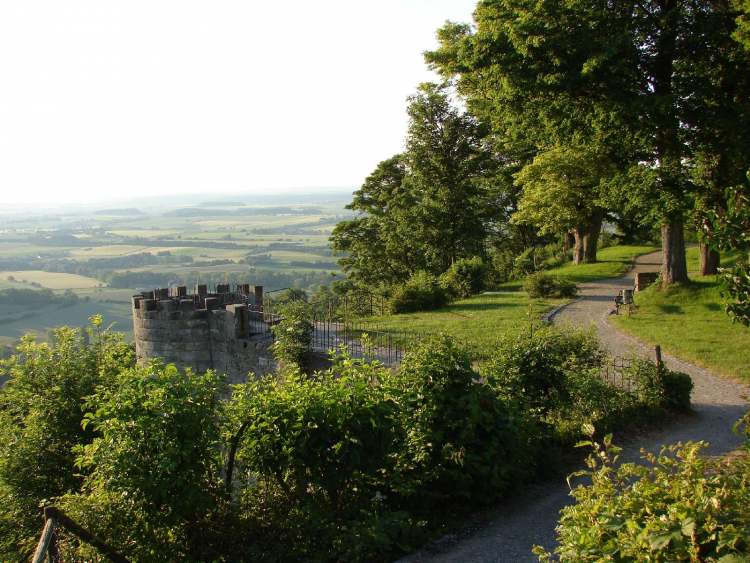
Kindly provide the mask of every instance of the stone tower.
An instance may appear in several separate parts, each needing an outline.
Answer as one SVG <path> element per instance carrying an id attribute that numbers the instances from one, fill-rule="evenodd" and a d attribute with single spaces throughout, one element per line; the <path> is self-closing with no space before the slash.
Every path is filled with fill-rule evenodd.
<path id="1" fill-rule="evenodd" d="M 227 374 L 230 383 L 245 382 L 249 373 L 261 374 L 273 371 L 276 367 L 270 348 L 272 337 L 263 315 L 263 286 L 237 285 L 231 290 L 229 284 L 220 284 L 210 293 L 206 285 L 197 285 L 194 293 L 189 294 L 185 286 L 159 289 L 133 296 L 132 305 L 134 338 L 138 363 L 143 363 L 153 358 L 160 358 L 181 368 L 189 367 L 198 373 L 210 369 Z"/>

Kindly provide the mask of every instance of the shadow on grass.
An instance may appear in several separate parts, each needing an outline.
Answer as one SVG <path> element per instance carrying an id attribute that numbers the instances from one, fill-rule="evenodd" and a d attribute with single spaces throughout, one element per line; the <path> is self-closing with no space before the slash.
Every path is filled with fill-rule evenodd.
<path id="1" fill-rule="evenodd" d="M 681 306 L 672 304 L 659 304 L 658 307 L 663 313 L 670 314 L 685 314 Z"/>

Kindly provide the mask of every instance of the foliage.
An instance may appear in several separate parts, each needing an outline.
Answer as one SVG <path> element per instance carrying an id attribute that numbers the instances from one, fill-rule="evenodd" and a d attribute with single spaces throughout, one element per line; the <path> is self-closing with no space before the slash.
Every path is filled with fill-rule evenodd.
<path id="1" fill-rule="evenodd" d="M 349 207 L 363 214 L 337 225 L 331 236 L 332 248 L 341 255 L 341 266 L 353 280 L 370 286 L 403 282 L 420 269 L 438 276 L 457 260 L 483 254 L 487 233 L 502 210 L 504 181 L 493 181 L 499 164 L 483 140 L 485 130 L 476 119 L 452 106 L 446 88 L 432 84 L 424 84 L 408 101 L 409 124 L 405 152 L 380 163 L 358 191 Z"/>
<path id="2" fill-rule="evenodd" d="M 627 198 L 661 223 L 665 250 L 665 282 L 687 282 L 682 234 L 683 222 L 698 187 L 691 175 L 695 168 L 708 169 L 722 187 L 733 185 L 725 181 L 742 170 L 743 152 L 747 154 L 747 99 L 749 59 L 730 38 L 737 15 L 723 3 L 665 2 L 654 1 L 609 5 L 596 0 L 524 3 L 503 0 L 479 3 L 474 13 L 475 25 L 448 23 L 437 32 L 441 47 L 425 56 L 428 62 L 448 80 L 454 80 L 471 113 L 488 123 L 499 145 L 525 162 L 555 146 L 584 146 L 590 153 L 603 155 L 618 171 L 608 179 L 628 189 L 611 190 L 627 197 L 604 197 L 620 208 Z M 633 181 L 637 175 L 646 181 Z"/>
<path id="3" fill-rule="evenodd" d="M 275 357 L 283 365 L 305 367 L 314 329 L 311 320 L 311 311 L 309 305 L 304 301 L 298 300 L 289 302 L 279 308 L 280 319 L 272 328 L 275 339 L 272 348 Z"/>
<path id="4" fill-rule="evenodd" d="M 563 508 L 557 532 L 558 546 L 552 554 L 539 547 L 534 550 L 541 561 L 588 562 L 607 560 L 630 561 L 745 561 L 750 554 L 750 465 L 746 456 L 727 462 L 701 455 L 707 444 L 703 442 L 671 445 L 663 448 L 659 455 L 643 453 L 645 465 L 630 463 L 617 464 L 619 449 L 611 444 L 611 436 L 606 436 L 603 446 L 589 441 L 581 444 L 593 446 L 593 452 L 587 459 L 588 470 L 575 473 L 568 479 L 584 477 L 584 483 L 571 488 L 576 504 Z"/>
<path id="5" fill-rule="evenodd" d="M 97 436 L 91 443 L 75 448 L 78 454 L 77 465 L 87 473 L 81 492 L 67 496 L 62 502 L 91 529 L 108 538 L 112 532 L 101 528 L 102 523 L 121 520 L 114 528 L 118 548 L 140 560 L 164 560 L 180 545 L 189 552 L 202 549 L 199 533 L 202 519 L 214 507 L 217 490 L 219 430 L 218 406 L 223 384 L 221 377 L 210 371 L 199 375 L 188 370 L 182 371 L 171 365 L 152 364 L 119 372 L 112 386 L 99 388 L 85 403 L 89 410 L 84 417 L 82 427 L 96 431 Z M 145 529 L 152 542 L 143 541 L 140 535 Z M 115 511 L 121 510 L 131 518 L 123 520 Z"/>
<path id="6" fill-rule="evenodd" d="M 452 297 L 464 298 L 481 292 L 485 287 L 485 282 L 487 274 L 487 268 L 485 263 L 481 257 L 474 257 L 460 259 L 453 263 L 448 270 L 441 275 L 439 279 L 440 285 L 450 293 Z"/>
<path id="7" fill-rule="evenodd" d="M 436 309 L 445 306 L 449 301 L 447 292 L 440 285 L 435 277 L 424 271 L 417 271 L 404 283 L 394 289 L 389 304 L 391 312 L 396 314 Z"/>
<path id="8" fill-rule="evenodd" d="M 624 371 L 623 376 L 632 382 L 634 394 L 640 404 L 649 409 L 656 410 L 668 408 L 674 410 L 688 411 L 690 407 L 690 400 L 693 384 L 689 375 L 679 372 L 675 372 L 659 366 L 652 362 L 644 359 L 633 359 L 631 365 Z"/>
<path id="9" fill-rule="evenodd" d="M 739 250 L 744 256 L 744 260 L 739 260 L 730 268 L 725 268 L 720 271 L 723 279 L 725 290 L 731 299 L 724 308 L 731 318 L 746 326 L 750 326 L 750 255 L 750 191 L 735 188 L 727 191 L 726 197 L 727 203 L 727 210 L 706 210 L 706 221 L 707 231 L 711 233 L 710 241 L 716 249 L 727 250 Z"/>
<path id="10" fill-rule="evenodd" d="M 564 278 L 550 275 L 544 272 L 539 272 L 534 274 L 529 275 L 524 282 L 523 287 L 530 297 L 536 298 L 541 297 L 548 297 L 571 298 L 577 295 L 578 289 L 575 283 Z"/>
<path id="11" fill-rule="evenodd" d="M 390 373 L 385 369 L 339 355 L 330 370 L 309 378 L 297 373 L 288 373 L 284 379 L 269 378 L 235 386 L 231 403 L 227 407 L 235 429 L 246 423 L 240 437 L 237 460 L 242 469 L 240 486 L 244 516 L 255 525 L 273 529 L 271 537 L 260 539 L 264 548 L 276 549 L 282 543 L 286 558 L 328 559 L 333 549 L 338 558 L 357 559 L 356 552 L 373 553 L 382 547 L 392 549 L 393 538 L 379 537 L 376 528 L 386 519 L 401 518 L 383 504 L 389 485 L 385 478 L 392 464 L 390 457 L 403 429 L 397 424 L 397 403 L 382 382 Z M 365 534 L 355 540 L 350 537 L 355 529 Z"/>
<path id="12" fill-rule="evenodd" d="M 597 243 L 606 204 L 602 199 L 602 180 L 614 174 L 614 167 L 606 156 L 584 146 L 564 146 L 558 145 L 541 152 L 516 175 L 516 183 L 524 189 L 512 221 L 520 223 L 530 223 L 539 227 L 541 234 L 574 232 L 576 240 L 575 263 L 596 262 Z"/>
<path id="13" fill-rule="evenodd" d="M 404 448 L 398 455 L 394 486 L 413 503 L 425 507 L 468 501 L 475 503 L 491 502 L 508 491 L 510 487 L 532 474 L 535 461 L 535 425 L 512 400 L 499 398 L 490 387 L 479 381 L 479 375 L 472 370 L 468 354 L 447 337 L 438 336 L 422 343 L 407 355 L 395 378 L 394 386 L 401 405 L 401 424 L 406 432 Z"/>
<path id="14" fill-rule="evenodd" d="M 581 371 L 599 367 L 603 359 L 603 353 L 597 340 L 591 333 L 547 327 L 539 327 L 531 333 L 522 333 L 505 337 L 498 344 L 495 354 L 483 369 L 484 374 L 501 395 L 516 400 L 521 400 L 531 409 L 545 413 L 550 411 L 560 404 L 570 400 L 570 393 L 566 383 L 566 374 L 570 372 Z"/>
<path id="15" fill-rule="evenodd" d="M 39 533 L 40 512 L 38 507 L 54 497 L 77 490 L 81 483 L 79 472 L 76 468 L 74 447 L 92 442 L 94 434 L 90 428 L 83 428 L 81 423 L 84 418 L 84 399 L 93 393 L 97 386 L 109 386 L 120 369 L 134 365 L 133 348 L 124 342 L 123 335 L 100 329 L 101 317 L 91 317 L 92 325 L 85 331 L 78 329 L 60 328 L 53 331 L 51 343 L 37 343 L 31 335 L 24 336 L 11 357 L 0 364 L 0 375 L 8 380 L 0 389 L 0 513 L 0 559 L 15 560 L 28 556 Z"/>

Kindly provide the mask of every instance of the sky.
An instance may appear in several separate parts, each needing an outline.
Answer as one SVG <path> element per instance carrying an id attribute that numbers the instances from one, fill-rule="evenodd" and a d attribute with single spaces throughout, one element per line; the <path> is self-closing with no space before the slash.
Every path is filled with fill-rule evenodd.
<path id="1" fill-rule="evenodd" d="M 27 0 L 0 2 L 0 191 L 2 203 L 81 203 L 157 195 L 200 193 L 262 193 L 340 187 L 358 187 L 378 162 L 402 150 L 407 126 L 406 100 L 420 82 L 437 79 L 425 66 L 421 53 L 436 46 L 435 31 L 447 20 L 468 22 L 477 0 L 370 0 L 200 1 Z"/>

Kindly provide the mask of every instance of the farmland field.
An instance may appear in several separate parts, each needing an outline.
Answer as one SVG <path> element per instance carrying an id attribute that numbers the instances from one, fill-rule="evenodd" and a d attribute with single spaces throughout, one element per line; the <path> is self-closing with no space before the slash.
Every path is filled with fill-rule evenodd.
<path id="1" fill-rule="evenodd" d="M 340 273 L 328 247 L 328 236 L 337 222 L 352 215 L 344 207 L 350 199 L 352 191 L 343 190 L 326 195 L 315 203 L 302 196 L 297 204 L 294 196 L 263 196 L 263 205 L 255 205 L 250 196 L 244 202 L 236 197 L 226 201 L 209 195 L 204 203 L 158 201 L 144 205 L 133 204 L 113 209 L 28 210 L 24 214 L 0 212 L 0 292 L 10 290 L 50 290 L 59 296 L 68 295 L 64 305 L 39 303 L 33 306 L 0 305 L 0 344 L 8 345 L 29 330 L 44 338 L 51 328 L 64 324 L 83 326 L 90 315 L 100 313 L 119 330 L 131 331 L 130 298 L 136 292 L 172 284 L 239 282 L 263 285 L 269 290 L 287 287 L 313 288 Z"/>

